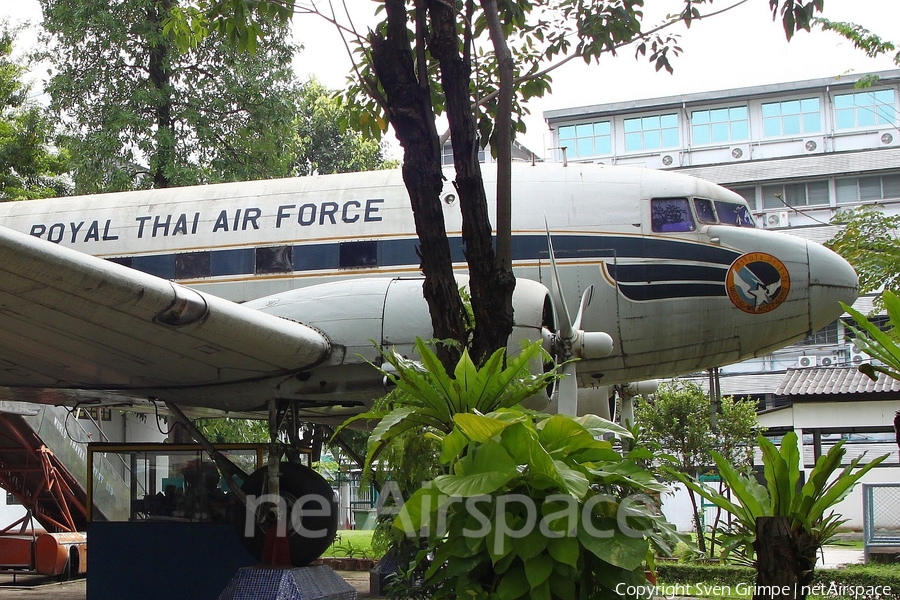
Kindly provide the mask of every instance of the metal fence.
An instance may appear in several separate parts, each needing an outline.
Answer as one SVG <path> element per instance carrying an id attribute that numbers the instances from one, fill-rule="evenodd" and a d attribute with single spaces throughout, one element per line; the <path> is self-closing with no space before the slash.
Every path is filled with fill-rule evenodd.
<path id="1" fill-rule="evenodd" d="M 865 550 L 867 559 L 871 549 L 880 547 L 893 546 L 900 547 L 900 483 L 879 483 L 875 484 L 863 484 L 863 529 Z"/>

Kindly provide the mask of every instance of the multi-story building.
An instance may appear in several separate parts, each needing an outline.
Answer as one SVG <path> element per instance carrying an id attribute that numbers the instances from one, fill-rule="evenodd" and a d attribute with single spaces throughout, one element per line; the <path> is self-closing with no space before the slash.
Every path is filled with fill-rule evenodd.
<path id="1" fill-rule="evenodd" d="M 900 69 L 867 76 L 845 76 L 547 111 L 543 114 L 552 132 L 554 160 L 638 166 L 683 172 L 722 184 L 746 197 L 759 225 L 824 243 L 839 230 L 830 220 L 840 211 L 874 203 L 892 215 L 900 211 Z M 852 367 L 866 357 L 845 338 L 845 327 L 840 319 L 799 343 L 752 361 L 723 367 L 720 380 L 723 394 L 755 397 L 761 405 L 760 421 L 776 434 L 787 429 L 801 430 L 806 467 L 835 439 L 866 442 L 853 447 L 893 453 L 888 462 L 896 468 L 898 460 L 891 422 L 900 405 L 900 385 L 884 382 L 875 387 Z M 846 509 L 853 525 L 861 525 L 858 495 Z M 896 469 L 880 469 L 870 480 L 896 479 Z M 872 310 L 872 296 L 859 298 L 855 306 L 864 313 Z"/>

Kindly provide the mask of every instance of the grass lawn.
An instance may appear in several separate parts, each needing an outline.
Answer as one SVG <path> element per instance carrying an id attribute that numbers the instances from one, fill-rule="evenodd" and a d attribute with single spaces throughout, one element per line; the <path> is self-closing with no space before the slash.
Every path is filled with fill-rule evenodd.
<path id="1" fill-rule="evenodd" d="M 321 556 L 326 557 L 369 558 L 381 558 L 375 555 L 372 549 L 372 540 L 373 530 L 339 530 L 335 541 Z"/>

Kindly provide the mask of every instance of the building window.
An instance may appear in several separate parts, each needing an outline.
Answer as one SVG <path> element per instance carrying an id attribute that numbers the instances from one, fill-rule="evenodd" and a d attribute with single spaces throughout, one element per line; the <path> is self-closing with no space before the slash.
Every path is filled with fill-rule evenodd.
<path id="1" fill-rule="evenodd" d="M 826 180 L 801 183 L 767 185 L 762 187 L 763 209 L 778 209 L 829 204 L 829 195 L 828 184 Z"/>
<path id="2" fill-rule="evenodd" d="M 654 150 L 664 148 L 675 147 L 679 146 L 678 121 L 677 113 L 668 114 L 634 118 L 624 120 L 625 142 L 625 150 L 630 152 Z"/>
<path id="3" fill-rule="evenodd" d="M 742 188 L 732 188 L 732 192 L 733 191 L 738 194 L 742 197 L 747 201 L 748 205 L 752 210 L 756 208 L 756 187 L 744 187 Z"/>
<path id="4" fill-rule="evenodd" d="M 452 144 L 449 139 L 442 147 L 442 164 L 445 166 L 450 166 L 454 165 L 454 160 L 453 155 Z M 479 147 L 478 154 L 478 163 L 485 163 L 485 153 L 484 149 Z"/>
<path id="5" fill-rule="evenodd" d="M 849 129 L 894 124 L 896 119 L 896 112 L 894 104 L 894 90 L 879 90 L 836 95 L 834 99 L 836 129 Z"/>
<path id="6" fill-rule="evenodd" d="M 611 121 L 580 124 L 558 127 L 559 147 L 565 147 L 567 156 L 573 158 L 582 158 L 586 157 L 612 154 Z"/>
<path id="7" fill-rule="evenodd" d="M 111 408 L 93 406 L 87 407 L 79 407 L 78 419 L 83 419 L 97 421 L 111 421 Z"/>
<path id="8" fill-rule="evenodd" d="M 808 134 L 821 132 L 821 122 L 819 102 L 818 97 L 805 99 L 768 103 L 761 104 L 764 137 L 773 137 Z"/>
<path id="9" fill-rule="evenodd" d="M 900 174 L 835 179 L 836 199 L 839 204 L 894 199 L 900 198 Z"/>
<path id="10" fill-rule="evenodd" d="M 841 340 L 839 333 L 838 321 L 836 320 L 802 340 L 799 344 L 806 346 L 813 346 L 834 345 L 838 344 Z"/>
<path id="11" fill-rule="evenodd" d="M 692 142 L 697 145 L 717 143 L 726 143 L 738 141 L 746 141 L 749 137 L 748 110 L 746 106 L 695 111 L 691 112 L 691 120 Z"/>

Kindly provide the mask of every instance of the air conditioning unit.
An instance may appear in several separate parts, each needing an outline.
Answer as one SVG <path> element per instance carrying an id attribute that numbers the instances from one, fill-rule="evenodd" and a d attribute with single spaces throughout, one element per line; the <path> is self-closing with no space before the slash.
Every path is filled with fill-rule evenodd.
<path id="1" fill-rule="evenodd" d="M 850 348 L 850 360 L 853 365 L 857 365 L 865 361 L 869 358 L 859 347 L 854 344 L 852 344 Z"/>
<path id="2" fill-rule="evenodd" d="M 803 356 L 798 358 L 798 362 L 797 364 L 798 368 L 804 368 L 813 367 L 817 366 L 817 356 Z"/>
<path id="3" fill-rule="evenodd" d="M 832 356 L 824 356 L 819 358 L 819 365 L 825 367 L 829 367 L 835 365 L 836 359 Z"/>
<path id="4" fill-rule="evenodd" d="M 751 158 L 750 153 L 750 148 L 743 146 L 736 146 L 731 148 L 730 153 L 733 160 L 747 160 Z"/>
<path id="5" fill-rule="evenodd" d="M 774 212 L 768 213 L 763 216 L 763 223 L 765 228 L 780 228 L 789 227 L 789 211 L 781 211 L 779 212 Z"/>

